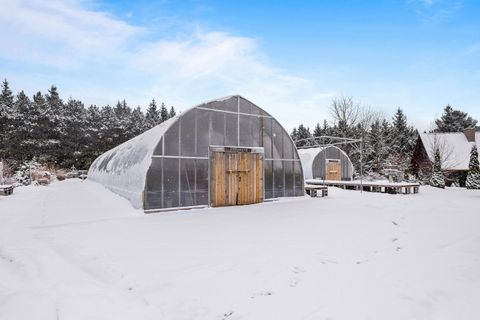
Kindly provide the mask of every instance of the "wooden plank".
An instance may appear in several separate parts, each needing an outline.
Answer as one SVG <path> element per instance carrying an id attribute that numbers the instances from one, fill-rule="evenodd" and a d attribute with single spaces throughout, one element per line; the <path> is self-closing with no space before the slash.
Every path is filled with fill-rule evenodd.
<path id="1" fill-rule="evenodd" d="M 264 166 L 263 157 L 265 157 L 261 154 L 258 154 L 257 157 L 257 203 L 262 202 L 263 202 L 264 198 L 264 169 L 263 164 Z"/>
<path id="2" fill-rule="evenodd" d="M 212 206 L 216 207 L 220 206 L 224 206 L 226 204 L 225 197 L 225 154 L 221 152 L 214 152 L 212 156 L 213 159 L 212 164 L 212 171 L 213 175 L 211 178 L 211 182 L 213 187 L 212 194 Z"/>
<path id="3" fill-rule="evenodd" d="M 253 179 L 252 160 L 254 155 L 252 154 L 245 154 L 245 165 L 248 170 L 250 170 L 245 174 L 246 182 L 245 180 L 246 196 L 246 204 L 250 204 L 254 203 L 253 196 L 253 192 L 254 188 Z"/>
<path id="4" fill-rule="evenodd" d="M 234 172 L 236 170 L 235 163 L 235 154 L 230 153 L 226 153 L 226 161 L 227 163 L 226 170 L 228 186 L 228 190 L 227 203 L 229 205 L 233 205 L 235 204 L 236 192 L 235 190 L 236 186 L 235 180 L 236 176 Z"/>
<path id="5" fill-rule="evenodd" d="M 248 171 L 249 167 L 248 166 L 248 159 L 250 155 L 245 153 L 240 153 L 239 156 L 239 172 L 237 173 L 239 182 L 239 200 L 238 204 L 245 205 L 245 204 L 249 204 L 248 193 L 249 189 L 248 180 L 248 175 L 249 177 Z"/>
<path id="6" fill-rule="evenodd" d="M 246 164 L 247 166 L 246 161 L 247 155 L 244 153 L 239 153 L 239 172 L 237 172 L 237 175 L 239 183 L 239 189 L 238 193 L 239 199 L 238 204 L 239 204 L 243 205 L 248 204 L 247 196 L 248 190 L 246 182 L 247 182 L 247 176 L 246 171 L 247 169 Z"/>
<path id="7" fill-rule="evenodd" d="M 216 197 L 217 189 L 217 176 L 216 172 L 217 168 L 216 153 L 212 153 L 211 155 L 210 164 L 210 178 L 209 176 L 210 182 L 210 205 L 214 207 L 218 206 L 217 205 L 217 195 Z"/>

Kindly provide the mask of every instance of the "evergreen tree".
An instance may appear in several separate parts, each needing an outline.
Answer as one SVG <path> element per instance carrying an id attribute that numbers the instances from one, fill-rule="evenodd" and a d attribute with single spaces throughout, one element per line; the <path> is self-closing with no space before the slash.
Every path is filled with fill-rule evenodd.
<path id="1" fill-rule="evenodd" d="M 295 143 L 298 138 L 298 133 L 296 128 L 293 128 L 292 133 L 290 135 L 293 141 L 294 141 Z"/>
<path id="2" fill-rule="evenodd" d="M 160 122 L 164 122 L 164 121 L 168 120 L 169 116 L 168 111 L 164 103 L 162 101 L 162 104 L 160 110 Z"/>
<path id="3" fill-rule="evenodd" d="M 300 124 L 297 131 L 297 136 L 296 143 L 297 147 L 301 147 L 303 146 L 310 145 L 310 141 L 305 139 L 311 138 L 312 136 L 308 127 L 306 127 L 302 124 Z"/>
<path id="4" fill-rule="evenodd" d="M 377 120 L 372 123 L 365 142 L 364 156 L 365 160 L 365 171 L 370 172 L 380 173 L 384 166 L 390 152 L 387 140 L 388 135 L 386 135 L 385 131 L 385 122 L 388 126 L 388 122 L 384 121 L 381 124 L 380 120 Z"/>
<path id="5" fill-rule="evenodd" d="M 10 146 L 9 150 L 10 158 L 21 161 L 25 161 L 33 158 L 32 149 L 33 143 L 34 143 L 32 134 L 35 117 L 35 113 L 32 109 L 32 103 L 27 95 L 22 91 L 17 94 L 14 104 L 15 116 L 12 120 L 14 127 L 11 133 Z"/>
<path id="6" fill-rule="evenodd" d="M 104 137 L 104 133 L 105 127 L 103 123 L 103 119 L 101 111 L 96 105 L 91 105 L 86 112 L 86 122 L 87 124 L 85 132 L 85 157 L 88 163 L 88 167 L 91 162 L 102 153 L 107 150 L 103 141 Z"/>
<path id="7" fill-rule="evenodd" d="M 74 166 L 78 168 L 82 168 L 86 166 L 88 162 L 86 155 L 87 132 L 87 116 L 85 108 L 82 102 L 70 98 L 64 107 L 64 114 L 62 120 L 62 128 L 60 138 L 60 150 L 58 158 L 55 160 L 63 167 L 69 167 Z"/>
<path id="8" fill-rule="evenodd" d="M 407 170 L 410 164 L 410 160 L 412 156 L 417 138 L 417 134 L 415 128 L 407 126 L 407 119 L 402 110 L 403 109 L 398 108 L 396 113 L 393 118 L 391 130 L 392 131 L 391 150 L 391 159 L 393 163 L 397 165 L 403 170 Z"/>
<path id="9" fill-rule="evenodd" d="M 111 128 L 113 136 L 113 144 L 118 145 L 128 140 L 132 137 L 127 130 L 129 126 L 131 113 L 131 108 L 127 104 L 125 100 L 119 101 L 113 110 L 115 116 L 113 123 L 113 128 Z"/>
<path id="10" fill-rule="evenodd" d="M 155 126 L 162 122 L 161 117 L 161 111 L 158 110 L 157 107 L 156 103 L 154 99 L 152 99 L 147 110 L 145 117 L 145 129 L 147 130 L 154 127 Z M 162 104 L 162 109 L 165 109 L 165 113 L 167 112 L 165 107 L 163 103 Z"/>
<path id="11" fill-rule="evenodd" d="M 465 185 L 467 189 L 480 189 L 480 168 L 478 151 L 476 145 L 473 145 L 471 150 L 469 166 L 469 170 L 467 176 L 466 183 Z"/>
<path id="12" fill-rule="evenodd" d="M 324 135 L 324 132 L 322 128 L 319 123 L 317 123 L 313 132 L 313 136 L 316 137 L 320 137 Z"/>
<path id="13" fill-rule="evenodd" d="M 431 185 L 438 188 L 445 188 L 445 182 L 444 177 L 441 166 L 441 159 L 440 150 L 437 148 L 435 151 L 435 155 L 432 175 L 430 181 L 430 185 Z"/>
<path id="14" fill-rule="evenodd" d="M 176 116 L 176 112 L 173 106 L 171 106 L 170 109 L 169 113 L 168 118 L 172 118 Z"/>
<path id="15" fill-rule="evenodd" d="M 44 142 L 43 146 L 44 150 L 43 150 L 45 161 L 55 163 L 57 163 L 57 159 L 61 156 L 60 143 L 61 129 L 63 118 L 62 120 L 63 112 L 63 102 L 60 98 L 56 86 L 52 85 L 45 97 L 46 101 L 46 106 L 47 108 L 44 114 L 42 114 L 43 119 L 42 123 L 43 127 L 47 134 L 47 138 Z"/>
<path id="16" fill-rule="evenodd" d="M 32 112 L 33 112 L 32 121 L 32 148 L 31 152 L 35 158 L 36 158 L 40 161 L 43 161 L 46 153 L 44 147 L 48 142 L 49 136 L 49 127 L 48 127 L 50 123 L 47 114 L 47 109 L 48 109 L 46 100 L 41 92 L 37 92 L 33 97 Z"/>
<path id="17" fill-rule="evenodd" d="M 324 120 L 323 123 L 322 129 L 323 135 L 329 136 L 332 135 L 331 129 L 328 124 L 327 120 Z"/>
<path id="18" fill-rule="evenodd" d="M 111 106 L 108 105 L 103 107 L 101 111 L 102 123 L 102 128 L 101 132 L 102 132 L 103 141 L 102 150 L 108 150 L 116 146 L 115 141 L 119 140 L 115 135 L 116 121 L 115 114 Z"/>
<path id="19" fill-rule="evenodd" d="M 130 138 L 134 137 L 140 134 L 144 131 L 145 127 L 145 117 L 143 113 L 140 108 L 141 107 L 136 107 L 131 114 L 129 121 L 128 130 Z"/>
<path id="20" fill-rule="evenodd" d="M 9 141 L 9 138 L 14 125 L 12 121 L 14 117 L 14 108 L 13 104 L 14 98 L 11 90 L 10 89 L 8 81 L 5 79 L 2 84 L 2 90 L 0 96 L 0 155 L 0 159 L 4 158 L 8 156 L 8 150 L 10 146 L 11 141 Z"/>
<path id="21" fill-rule="evenodd" d="M 436 127 L 433 132 L 460 132 L 467 128 L 475 127 L 478 121 L 472 118 L 466 113 L 459 110 L 454 110 L 449 104 L 445 108 L 443 113 L 440 119 L 435 120 Z"/>

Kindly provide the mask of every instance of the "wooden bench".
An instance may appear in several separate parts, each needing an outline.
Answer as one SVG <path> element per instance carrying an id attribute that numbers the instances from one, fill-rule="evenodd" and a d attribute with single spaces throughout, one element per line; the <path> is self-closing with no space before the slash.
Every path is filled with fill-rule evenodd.
<path id="1" fill-rule="evenodd" d="M 317 197 L 320 190 L 321 197 L 322 197 L 328 196 L 328 188 L 327 186 L 319 185 L 306 185 L 305 188 L 306 193 L 312 197 Z"/>
<path id="2" fill-rule="evenodd" d="M 14 189 L 13 186 L 9 185 L 0 185 L 0 195 L 4 195 L 7 196 L 12 194 Z"/>

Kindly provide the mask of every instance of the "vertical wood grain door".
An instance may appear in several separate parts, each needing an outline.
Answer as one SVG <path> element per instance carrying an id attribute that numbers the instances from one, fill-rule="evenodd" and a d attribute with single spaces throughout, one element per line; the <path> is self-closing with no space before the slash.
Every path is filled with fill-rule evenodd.
<path id="1" fill-rule="evenodd" d="M 338 181 L 341 180 L 341 164 L 340 160 L 328 160 L 327 158 L 326 163 L 326 180 L 334 180 Z"/>
<path id="2" fill-rule="evenodd" d="M 211 152 L 210 184 L 211 186 L 210 202 L 213 207 L 241 205 L 263 202 L 263 154 L 257 153 L 235 152 L 217 152 Z"/>

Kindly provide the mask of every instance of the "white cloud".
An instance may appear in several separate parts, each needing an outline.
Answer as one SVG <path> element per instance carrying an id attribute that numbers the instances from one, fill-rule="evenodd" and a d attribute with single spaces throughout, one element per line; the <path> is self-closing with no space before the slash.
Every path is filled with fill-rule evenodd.
<path id="1" fill-rule="evenodd" d="M 0 42 L 0 55 L 14 62 L 24 61 L 37 66 L 46 66 L 51 70 L 61 70 L 62 76 L 57 75 L 51 81 L 58 84 L 75 97 L 85 99 L 87 103 L 102 103 L 98 101 L 88 101 L 88 97 L 105 97 L 102 102 L 125 98 L 133 104 L 145 105 L 153 97 L 160 97 L 182 109 L 203 101 L 235 93 L 241 94 L 262 106 L 279 118 L 289 129 L 306 119 L 319 107 L 327 105 L 334 93 L 321 91 L 313 80 L 291 74 L 272 66 L 260 50 L 258 39 L 237 36 L 223 32 L 207 31 L 198 28 L 189 35 L 176 38 L 142 41 L 141 35 L 150 31 L 129 24 L 105 13 L 88 9 L 84 3 L 76 1 L 32 1 L 8 0 L 2 6 L 0 13 L 0 32 L 4 41 Z"/>
<path id="2" fill-rule="evenodd" d="M 141 31 L 141 30 L 122 21 L 115 19 L 104 13 L 86 9 L 81 2 L 53 0 L 46 1 L 38 0 L 25 1 L 19 0 L 7 0 L 2 2 L 0 13 L 0 35 L 2 39 L 0 43 L 0 55 L 4 58 L 67 68 L 74 67 L 85 61 L 103 59 L 125 43 L 130 38 Z"/>
<path id="3" fill-rule="evenodd" d="M 163 40 L 144 47 L 135 54 L 131 65 L 148 73 L 152 76 L 151 94 L 155 95 L 168 92 L 169 97 L 175 99 L 175 103 L 181 105 L 191 105 L 193 101 L 203 101 L 215 97 L 235 93 L 242 94 L 268 109 L 280 118 L 285 114 L 284 120 L 289 127 L 294 123 L 300 123 L 307 113 L 319 106 L 328 104 L 334 93 L 320 91 L 312 80 L 289 74 L 270 65 L 259 49 L 257 40 L 246 37 L 239 37 L 220 32 L 206 32 L 198 30 L 188 38 L 167 41 Z"/>
<path id="4" fill-rule="evenodd" d="M 408 0 L 407 3 L 413 7 L 414 11 L 424 24 L 435 26 L 439 25 L 451 19 L 463 6 L 463 0 Z"/>

